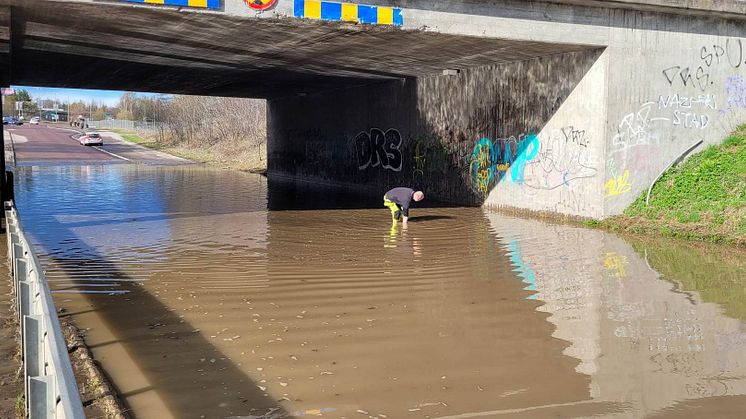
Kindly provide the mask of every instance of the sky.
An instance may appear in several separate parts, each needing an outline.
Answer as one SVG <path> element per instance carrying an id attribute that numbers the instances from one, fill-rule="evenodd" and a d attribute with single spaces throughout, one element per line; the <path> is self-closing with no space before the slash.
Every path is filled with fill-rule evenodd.
<path id="1" fill-rule="evenodd" d="M 33 99 L 51 99 L 66 103 L 79 101 L 88 102 L 92 101 L 97 102 L 102 102 L 109 106 L 115 106 L 123 93 L 123 91 L 80 89 L 51 88 L 27 86 L 12 86 L 15 90 L 22 89 L 27 90 Z M 138 95 L 153 95 L 148 93 L 138 93 Z"/>

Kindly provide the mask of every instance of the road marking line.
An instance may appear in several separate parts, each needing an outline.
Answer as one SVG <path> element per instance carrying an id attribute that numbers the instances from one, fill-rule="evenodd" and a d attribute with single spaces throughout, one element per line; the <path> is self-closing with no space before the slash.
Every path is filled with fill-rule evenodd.
<path id="1" fill-rule="evenodd" d="M 133 160 L 127 158 L 105 150 L 99 146 L 90 146 L 90 147 L 112 156 L 129 162 L 133 162 Z"/>
<path id="2" fill-rule="evenodd" d="M 603 401 L 595 400 L 585 400 L 587 401 L 582 401 L 563 403 L 550 404 L 523 408 L 519 408 L 478 412 L 468 413 L 446 416 L 437 417 L 434 419 L 463 419 L 476 417 L 500 415 L 520 413 L 542 409 L 575 406 L 599 403 L 603 405 Z"/>

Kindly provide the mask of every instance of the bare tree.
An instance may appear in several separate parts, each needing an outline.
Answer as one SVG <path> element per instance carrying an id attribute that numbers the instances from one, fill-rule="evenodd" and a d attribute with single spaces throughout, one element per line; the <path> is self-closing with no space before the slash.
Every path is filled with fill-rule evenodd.
<path id="1" fill-rule="evenodd" d="M 250 146 L 258 146 L 266 141 L 266 102 L 262 100 L 218 97 L 180 96 L 175 96 L 165 108 L 165 122 L 170 132 L 171 142 L 193 146 L 211 146 L 221 142 L 244 143 Z"/>

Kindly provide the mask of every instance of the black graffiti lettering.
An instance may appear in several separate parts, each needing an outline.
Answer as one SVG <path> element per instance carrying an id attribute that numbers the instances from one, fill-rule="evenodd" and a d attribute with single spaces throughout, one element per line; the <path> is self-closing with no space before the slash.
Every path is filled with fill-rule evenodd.
<path id="1" fill-rule="evenodd" d="M 723 57 L 726 53 L 725 49 L 721 46 L 719 45 L 713 45 L 713 49 L 715 54 L 715 56 L 717 59 L 717 64 L 721 64 L 721 57 Z"/>
<path id="2" fill-rule="evenodd" d="M 356 136 L 354 140 L 359 170 L 363 170 L 369 166 L 371 161 L 372 151 L 370 144 L 370 138 L 367 132 L 362 132 Z"/>
<path id="3" fill-rule="evenodd" d="M 402 141 L 401 135 L 395 130 L 388 130 L 385 134 L 385 149 L 388 159 L 388 166 L 385 168 L 396 171 L 400 170 L 403 162 L 401 152 L 399 151 Z"/>
<path id="4" fill-rule="evenodd" d="M 369 167 L 379 167 L 395 171 L 401 171 L 403 162 L 401 151 L 402 138 L 399 132 L 395 129 L 391 129 L 385 132 L 376 128 L 372 128 L 369 132 L 362 132 L 356 136 L 354 141 L 358 160 L 358 169 L 363 170 Z"/>
<path id="5" fill-rule="evenodd" d="M 743 50 L 742 43 L 741 39 L 736 39 L 733 43 L 729 37 L 726 41 L 725 51 L 728 57 L 728 61 L 731 66 L 735 68 L 739 68 L 743 62 Z"/>
<path id="6" fill-rule="evenodd" d="M 701 65 L 699 67 L 678 65 L 666 68 L 662 72 L 671 87 L 679 78 L 684 87 L 691 87 L 698 86 L 703 92 L 713 84 L 710 69 L 715 67 L 715 65 L 723 65 L 727 62 L 730 67 L 738 69 L 745 63 L 744 58 L 743 43 L 742 39 L 728 38 L 724 43 L 718 44 L 712 44 L 712 47 L 706 46 L 701 46 L 699 56 Z"/>
<path id="7" fill-rule="evenodd" d="M 696 71 L 696 76 L 695 76 L 701 90 L 704 91 L 707 87 L 709 83 L 709 74 L 705 73 L 703 67 L 698 67 Z"/>
<path id="8" fill-rule="evenodd" d="M 674 66 L 663 70 L 663 73 L 670 85 L 673 85 L 673 83 L 675 76 L 680 72 L 678 71 L 682 68 L 679 66 Z"/>
<path id="9" fill-rule="evenodd" d="M 701 47 L 701 54 L 700 56 L 702 60 L 704 60 L 705 63 L 708 67 L 712 65 L 713 59 L 713 54 L 708 52 L 706 46 Z"/>
<path id="10" fill-rule="evenodd" d="M 586 133 L 585 130 L 577 130 L 572 126 L 561 128 L 561 132 L 563 133 L 566 142 L 571 142 L 579 145 L 580 146 L 587 147 L 588 143 L 585 137 Z"/>
<path id="11" fill-rule="evenodd" d="M 690 73 L 691 73 L 689 67 L 682 69 L 679 74 L 684 86 L 689 86 L 689 82 L 693 83 L 693 79 Z"/>
<path id="12" fill-rule="evenodd" d="M 388 157 L 384 148 L 385 140 L 385 136 L 384 132 L 379 129 L 372 129 L 370 134 L 371 140 L 372 154 L 371 167 L 377 167 L 380 165 L 384 167 L 387 167 L 389 163 L 388 161 Z"/>

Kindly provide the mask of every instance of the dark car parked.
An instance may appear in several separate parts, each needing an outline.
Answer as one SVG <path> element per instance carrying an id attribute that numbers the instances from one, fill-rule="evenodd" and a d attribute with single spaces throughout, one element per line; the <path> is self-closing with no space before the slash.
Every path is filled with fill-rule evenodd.
<path id="1" fill-rule="evenodd" d="M 3 117 L 3 125 L 23 125 L 23 122 L 20 120 L 14 117 Z"/>

